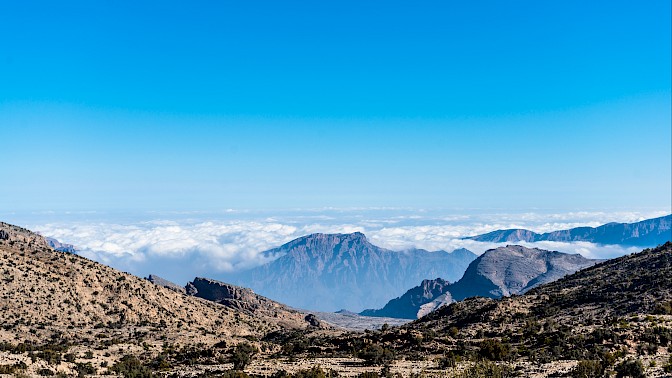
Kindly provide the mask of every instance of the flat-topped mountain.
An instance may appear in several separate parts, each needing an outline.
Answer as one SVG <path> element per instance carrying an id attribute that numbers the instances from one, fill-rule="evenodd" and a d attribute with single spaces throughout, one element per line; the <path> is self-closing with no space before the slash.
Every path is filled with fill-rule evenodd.
<path id="1" fill-rule="evenodd" d="M 523 293 L 538 285 L 556 280 L 566 275 L 595 264 L 600 261 L 587 259 L 578 254 L 569 254 L 513 245 L 488 250 L 471 263 L 460 280 L 451 284 L 442 279 L 426 280 L 399 297 L 390 301 L 381 310 L 366 310 L 360 314 L 368 316 L 382 316 L 408 318 L 415 318 L 423 316 L 444 304 L 476 296 L 494 298 Z"/>
<path id="2" fill-rule="evenodd" d="M 324 311 L 335 311 L 340 309 L 357 310 L 376 304 L 383 305 L 391 295 L 400 295 L 410 286 L 426 278 L 443 277 L 454 280 L 460 277 L 468 265 L 477 256 L 466 250 L 458 250 L 450 253 L 443 251 L 429 252 L 424 250 L 392 251 L 371 244 L 362 233 L 346 234 L 315 234 L 299 238 L 264 253 L 267 257 L 278 257 L 273 261 L 248 271 L 224 276 L 225 280 L 243 286 L 253 288 L 255 292 L 293 307 Z"/>
<path id="3" fill-rule="evenodd" d="M 560 231 L 556 231 L 540 234 L 528 230 L 520 229 L 499 230 L 480 235 L 464 238 L 477 241 L 501 243 L 502 242 L 520 242 L 557 241 L 561 242 L 584 241 L 602 244 L 614 244 L 652 247 L 672 240 L 672 214 L 667 216 L 630 223 L 610 223 L 597 227 L 579 227 Z"/>

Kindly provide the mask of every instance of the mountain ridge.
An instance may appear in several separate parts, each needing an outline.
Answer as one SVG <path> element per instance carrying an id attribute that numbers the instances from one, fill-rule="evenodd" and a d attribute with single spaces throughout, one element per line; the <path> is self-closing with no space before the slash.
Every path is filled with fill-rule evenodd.
<path id="1" fill-rule="evenodd" d="M 614 244 L 652 247 L 672 240 L 672 214 L 664 216 L 631 223 L 622 223 L 612 222 L 596 227 L 577 227 L 565 230 L 553 231 L 540 234 L 526 229 L 514 229 L 498 230 L 483 234 L 462 238 L 468 240 L 499 243 L 504 242 L 522 242 L 557 241 L 561 242 L 584 241 L 602 244 Z"/>

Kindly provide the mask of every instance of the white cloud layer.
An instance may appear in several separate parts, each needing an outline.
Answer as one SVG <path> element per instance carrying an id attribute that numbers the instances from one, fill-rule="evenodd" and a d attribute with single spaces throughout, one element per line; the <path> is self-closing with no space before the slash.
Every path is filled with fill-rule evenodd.
<path id="1" fill-rule="evenodd" d="M 449 215 L 420 211 L 384 211 L 341 211 L 325 210 L 272 216 L 237 216 L 234 211 L 231 219 L 216 216 L 200 215 L 204 219 L 182 218 L 119 222 L 101 221 L 67 221 L 28 225 L 32 229 L 63 242 L 75 245 L 82 255 L 138 275 L 158 274 L 182 284 L 195 276 L 225 277 L 227 273 L 260 265 L 269 260 L 260 253 L 304 235 L 317 232 L 336 233 L 364 232 L 373 244 L 395 250 L 414 248 L 451 251 L 458 248 L 466 248 L 478 254 L 502 244 L 476 242 L 460 238 L 500 229 L 525 228 L 538 232 L 544 232 L 580 226 L 596 226 L 612 221 L 631 222 L 666 214 L 664 212 L 628 213 L 581 212 L 577 213 L 543 214 L 532 213 L 514 214 Z M 553 242 L 525 243 L 525 245 L 571 253 L 578 253 L 591 258 L 608 258 L 638 251 L 638 248 L 627 248 L 620 246 L 601 246 L 584 242 L 567 243 Z"/>

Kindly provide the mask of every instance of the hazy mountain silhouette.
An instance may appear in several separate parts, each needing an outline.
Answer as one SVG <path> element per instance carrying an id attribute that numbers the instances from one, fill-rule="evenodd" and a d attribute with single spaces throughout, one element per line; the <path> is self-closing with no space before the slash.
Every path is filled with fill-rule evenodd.
<path id="1" fill-rule="evenodd" d="M 443 251 L 430 252 L 420 249 L 401 251 L 392 251 L 370 244 L 362 232 L 349 234 L 314 234 L 296 239 L 280 247 L 264 252 L 268 256 L 281 256 L 275 260 L 251 270 L 224 277 L 226 281 L 254 289 L 258 293 L 274 300 L 299 308 L 324 311 L 335 311 L 343 308 L 356 311 L 373 306 L 382 306 L 391 296 L 402 294 L 407 288 L 424 279 L 439 276 L 454 280 L 458 279 L 476 255 L 467 250 L 461 249 L 450 253 Z"/>
<path id="2" fill-rule="evenodd" d="M 561 242 L 584 241 L 601 244 L 615 244 L 637 246 L 656 246 L 672 240 L 672 214 L 660 217 L 633 223 L 610 223 L 597 227 L 579 227 L 570 229 L 539 234 L 528 230 L 520 229 L 499 230 L 475 236 L 464 238 L 482 242 L 520 242 L 557 241 Z"/>

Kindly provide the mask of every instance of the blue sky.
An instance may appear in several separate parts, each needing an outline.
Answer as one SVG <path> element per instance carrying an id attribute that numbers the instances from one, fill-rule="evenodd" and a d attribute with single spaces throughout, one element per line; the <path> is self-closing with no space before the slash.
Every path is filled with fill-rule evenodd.
<path id="1" fill-rule="evenodd" d="M 2 167 L 0 178 L 0 211 L 60 210 L 200 210 L 236 208 L 391 207 L 525 210 L 638 209 L 669 210 L 672 205 L 671 14 L 670 1 L 524 2 L 314 2 L 124 2 L 0 2 L 0 124 Z"/>

